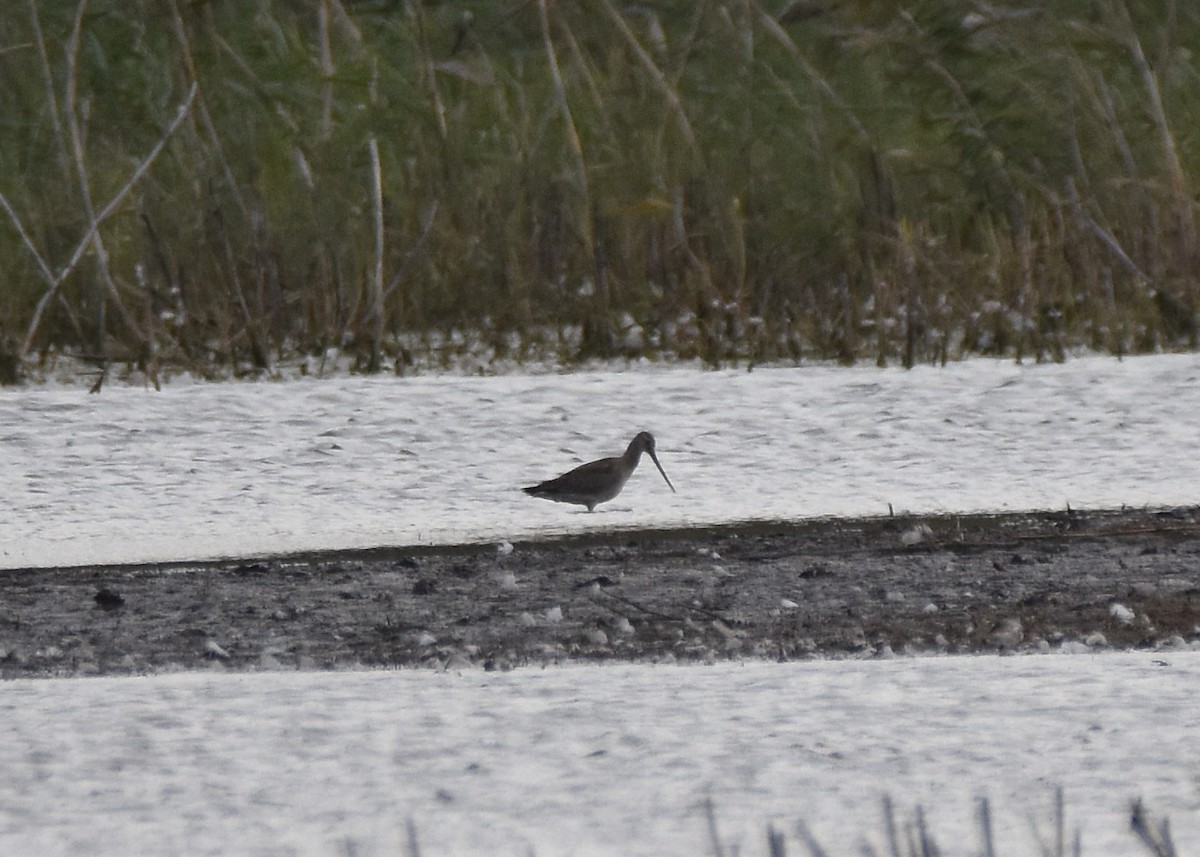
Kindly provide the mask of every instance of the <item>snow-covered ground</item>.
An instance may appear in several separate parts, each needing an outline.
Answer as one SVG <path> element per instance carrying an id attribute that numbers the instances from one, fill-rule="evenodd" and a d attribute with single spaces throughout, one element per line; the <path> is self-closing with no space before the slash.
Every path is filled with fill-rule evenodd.
<path id="1" fill-rule="evenodd" d="M 834 856 L 860 854 L 861 840 L 886 853 L 881 801 L 888 794 L 910 824 L 919 803 L 945 855 L 983 854 L 974 801 L 989 797 L 999 854 L 1020 857 L 1041 853 L 1031 823 L 1052 843 L 1054 787 L 1064 787 L 1068 838 L 1079 830 L 1085 856 L 1141 854 L 1128 828 L 1130 800 L 1141 796 L 1155 813 L 1168 815 L 1181 854 L 1195 854 L 1200 833 L 1200 724 L 1195 717 L 1200 653 L 1184 653 L 945 658 L 703 666 L 575 666 L 499 674 L 414 672 L 189 674 L 141 678 L 22 681 L 0 685 L 0 853 L 30 855 L 405 855 L 407 819 L 414 821 L 422 855 L 564 856 L 713 855 L 702 806 L 711 797 L 726 853 L 765 856 L 767 824 L 783 832 L 800 855 L 795 823 L 802 820 Z"/>
<path id="2" fill-rule="evenodd" d="M 1200 456 L 1195 455 L 1200 409 L 1200 355 L 1174 355 L 1124 360 L 1091 356 L 1055 366 L 981 360 L 915 370 L 821 367 L 712 372 L 654 368 L 623 372 L 497 377 L 344 378 L 281 383 L 171 384 L 162 391 L 113 386 L 93 397 L 76 387 L 0 391 L 0 448 L 6 477 L 5 514 L 0 517 L 0 568 L 206 558 L 334 548 L 497 540 L 594 529 L 694 525 L 734 521 L 916 512 L 920 513 L 1195 504 L 1200 501 Z M 517 487 L 557 475 L 580 462 L 619 453 L 641 428 L 655 433 L 663 466 L 679 492 L 673 495 L 647 462 L 616 500 L 593 513 L 527 497 Z"/>
<path id="3" fill-rule="evenodd" d="M 701 805 L 711 797 L 725 846 L 763 855 L 769 822 L 793 839 L 800 820 L 835 854 L 859 854 L 862 839 L 886 854 L 879 801 L 889 793 L 906 819 L 920 803 L 946 854 L 981 854 L 974 800 L 991 798 L 999 854 L 1038 854 L 1031 818 L 1049 840 L 1054 786 L 1065 787 L 1069 830 L 1080 829 L 1085 857 L 1140 853 L 1127 829 L 1129 800 L 1139 796 L 1170 821 L 1182 854 L 1200 849 L 1199 653 L 944 658 L 702 666 L 575 666 L 501 674 L 409 672 L 222 674 L 6 682 L 0 686 L 0 854 L 391 855 L 407 853 L 405 820 L 413 819 L 424 855 L 688 855 L 713 853 Z M 1044 367 L 983 360 L 911 371 L 818 367 L 706 373 L 685 369 L 483 378 L 339 379 L 278 384 L 171 384 L 160 393 L 114 386 L 93 397 L 76 387 L 0 391 L 0 453 L 6 488 L 0 527 L 0 568 L 170 560 L 363 546 L 493 540 L 602 529 L 902 512 L 1200 504 L 1200 457 L 1195 454 L 1200 408 L 1200 356 L 1175 355 L 1125 360 L 1090 357 Z M 516 489 L 594 457 L 618 453 L 638 429 L 652 430 L 676 496 L 646 464 L 618 499 L 594 514 L 526 497 Z"/>

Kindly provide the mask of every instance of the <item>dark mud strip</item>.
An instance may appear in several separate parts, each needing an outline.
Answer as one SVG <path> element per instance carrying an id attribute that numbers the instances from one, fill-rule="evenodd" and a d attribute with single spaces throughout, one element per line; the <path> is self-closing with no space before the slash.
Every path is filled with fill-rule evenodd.
<path id="1" fill-rule="evenodd" d="M 368 551 L 185 565 L 0 571 L 0 674 L 6 677 L 135 673 L 189 669 L 323 669 L 357 667 L 505 668 L 562 661 L 704 660 L 730 658 L 796 659 L 818 656 L 886 656 L 908 652 L 1004 652 L 1200 646 L 1200 508 L 1156 511 L 817 521 L 664 532 L 633 532 L 517 544 L 506 554 L 493 545 Z"/>

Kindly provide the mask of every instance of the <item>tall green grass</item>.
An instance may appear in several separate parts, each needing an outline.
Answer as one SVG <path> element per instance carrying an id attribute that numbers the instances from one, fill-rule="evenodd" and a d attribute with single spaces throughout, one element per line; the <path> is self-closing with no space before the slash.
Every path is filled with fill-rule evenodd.
<path id="1" fill-rule="evenodd" d="M 978 4 L 730 0 L 435 2 L 320 0 L 11 0 L 0 12 L 0 221 L 0 376 L 13 380 L 28 363 L 62 354 L 203 372 L 266 371 L 279 359 L 340 349 L 365 370 L 404 367 L 467 342 L 498 361 L 652 355 L 738 362 L 813 359 L 911 364 L 981 354 L 1057 360 L 1074 348 L 1123 354 L 1198 346 L 1196 274 L 1200 269 L 1194 178 L 1200 158 L 1200 5 L 1103 0 Z"/>

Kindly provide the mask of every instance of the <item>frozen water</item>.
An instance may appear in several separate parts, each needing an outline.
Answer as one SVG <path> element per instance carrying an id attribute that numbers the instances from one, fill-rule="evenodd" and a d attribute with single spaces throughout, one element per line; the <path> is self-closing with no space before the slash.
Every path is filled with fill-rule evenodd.
<path id="1" fill-rule="evenodd" d="M 1088 357 L 1050 366 L 981 360 L 908 371 L 827 367 L 710 372 L 665 368 L 558 375 L 482 377 L 344 378 L 283 383 L 170 384 L 162 392 L 115 386 L 94 397 L 77 388 L 32 388 L 0 391 L 0 449 L 7 477 L 6 512 L 0 524 L 0 568 L 213 558 L 336 548 L 507 540 L 568 532 L 829 516 L 918 513 L 1193 504 L 1200 501 L 1200 458 L 1194 454 L 1200 405 L 1200 356 L 1188 354 L 1125 359 Z M 655 433 L 662 463 L 680 493 L 673 495 L 652 469 L 636 474 L 620 497 L 593 513 L 528 497 L 517 488 L 558 474 L 583 461 L 619 453 L 641 428 Z"/>
<path id="2" fill-rule="evenodd" d="M 193 673 L 146 678 L 16 681 L 3 684 L 0 798 L 0 854 L 404 855 L 406 821 L 415 821 L 423 855 L 692 855 L 713 853 L 701 806 L 711 797 L 727 853 L 764 854 L 768 823 L 795 840 L 796 821 L 803 821 L 834 855 L 858 854 L 862 840 L 888 854 L 880 806 L 886 794 L 910 823 L 918 803 L 947 855 L 982 854 L 975 800 L 990 798 L 999 854 L 1040 854 L 1029 821 L 1051 842 L 1054 787 L 1065 790 L 1068 836 L 1080 830 L 1085 857 L 1122 857 L 1139 852 L 1128 829 L 1129 801 L 1141 795 L 1156 814 L 1168 814 L 1180 853 L 1192 853 L 1200 838 L 1200 725 L 1194 715 L 1200 653 L 999 657 L 697 666 L 575 666 L 501 674 L 409 672 L 223 675 Z"/>

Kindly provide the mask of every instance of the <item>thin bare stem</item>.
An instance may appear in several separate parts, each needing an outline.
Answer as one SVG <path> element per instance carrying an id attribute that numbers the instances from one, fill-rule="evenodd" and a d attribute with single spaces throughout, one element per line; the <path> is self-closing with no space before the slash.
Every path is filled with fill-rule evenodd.
<path id="1" fill-rule="evenodd" d="M 990 803 L 986 797 L 981 797 L 978 802 L 979 810 L 979 820 L 984 850 L 984 857 L 996 857 Z"/>
<path id="2" fill-rule="evenodd" d="M 786 840 L 784 834 L 780 831 L 776 830 L 773 825 L 769 825 L 767 833 L 769 857 L 786 857 Z"/>
<path id="3" fill-rule="evenodd" d="M 1069 199 L 1075 211 L 1077 222 L 1101 241 L 1125 268 L 1145 283 L 1152 282 L 1150 278 L 1125 251 L 1115 236 L 1084 211 L 1072 181 L 1068 179 L 1067 186 Z"/>
<path id="4" fill-rule="evenodd" d="M 428 40 L 426 23 L 422 3 L 416 3 L 409 6 L 415 18 L 422 51 L 422 61 L 423 75 L 428 88 L 437 128 L 441 139 L 444 143 L 448 136 L 448 132 L 445 103 L 442 98 L 436 75 L 436 70 Z"/>
<path id="5" fill-rule="evenodd" d="M 223 36 L 214 28 L 210 28 L 210 36 L 221 52 L 231 59 L 235 65 L 261 98 L 270 103 L 276 116 L 280 118 L 291 132 L 295 134 L 300 134 L 302 130 L 300 125 L 286 105 L 272 95 L 270 88 L 254 70 L 251 66 Z"/>
<path id="6" fill-rule="evenodd" d="M 896 822 L 895 808 L 890 795 L 884 794 L 883 801 L 884 820 L 891 857 L 901 857 L 900 839 Z"/>
<path id="7" fill-rule="evenodd" d="M 323 80 L 322 87 L 321 138 L 328 141 L 332 133 L 333 95 L 333 78 L 335 71 L 330 38 L 329 0 L 320 0 L 318 7 L 318 39 L 320 64 Z"/>
<path id="8" fill-rule="evenodd" d="M 80 1 L 67 51 L 68 72 L 65 105 L 67 126 L 78 184 L 92 245 L 97 257 L 99 278 L 106 296 L 117 309 L 124 324 L 144 347 L 149 345 L 149 334 L 142 329 L 122 301 L 112 274 L 107 248 L 99 231 L 100 220 L 95 213 L 85 160 L 84 145 L 78 122 L 76 106 L 77 90 L 78 51 L 87 0 Z M 97 301 L 96 331 L 98 355 L 103 362 L 107 360 L 105 340 L 106 327 L 105 301 L 103 297 Z M 94 391 L 100 389 L 98 381 Z"/>
<path id="9" fill-rule="evenodd" d="M 261 328 L 251 311 L 242 286 L 237 259 L 229 235 L 228 227 L 218 213 L 216 220 L 219 225 L 226 264 L 228 268 L 229 284 L 232 289 L 245 326 L 245 332 L 250 344 L 252 364 L 259 369 L 269 369 L 268 355 L 260 340 L 259 332 Z"/>
<path id="10" fill-rule="evenodd" d="M 1131 828 L 1146 849 L 1155 857 L 1177 857 L 1177 853 L 1170 834 L 1169 823 L 1165 820 L 1157 827 L 1140 798 L 1133 802 L 1131 809 L 1130 824 Z"/>
<path id="11" fill-rule="evenodd" d="M 869 144 L 870 136 L 867 130 L 844 99 L 838 93 L 828 81 L 804 55 L 794 41 L 773 16 L 764 10 L 757 0 L 753 0 L 761 24 L 766 30 L 797 62 L 807 77 L 818 89 L 838 110 L 850 125 L 859 141 L 864 144 Z"/>
<path id="12" fill-rule="evenodd" d="M 802 821 L 797 823 L 797 833 L 804 842 L 812 857 L 829 857 L 828 853 L 808 828 Z"/>
<path id="13" fill-rule="evenodd" d="M 640 42 L 623 17 L 618 13 L 609 0 L 600 0 L 604 10 L 635 56 L 667 103 L 676 119 L 677 125 L 690 151 L 698 160 L 702 160 L 703 156 L 681 100 L 675 88 L 671 86 L 666 76 Z M 541 0 L 541 4 L 544 8 L 545 0 Z"/>
<path id="14" fill-rule="evenodd" d="M 539 10 L 542 29 L 543 41 L 554 91 L 555 101 L 562 118 L 576 176 L 577 185 L 582 197 L 585 213 L 590 207 L 590 198 L 586 166 L 581 140 L 573 118 L 553 43 L 547 9 L 547 0 L 539 0 Z M 590 216 L 582 218 L 586 244 L 591 245 L 591 237 Z"/>
<path id="15" fill-rule="evenodd" d="M 1065 832 L 1065 804 L 1063 787 L 1059 786 L 1055 792 L 1055 857 L 1066 857 L 1065 848 L 1066 837 Z"/>
<path id="16" fill-rule="evenodd" d="M 714 804 L 711 797 L 706 797 L 703 803 L 703 807 L 708 828 L 709 836 L 713 851 L 714 857 L 725 857 L 725 851 L 720 839 L 716 818 Z"/>
<path id="17" fill-rule="evenodd" d="M 23 241 L 37 262 L 49 287 L 39 300 L 28 328 L 19 356 L 23 359 L 30 350 L 46 307 L 55 296 L 62 284 L 75 269 L 100 227 L 120 206 L 133 188 L 145 174 L 157 158 L 168 141 L 191 110 L 197 91 L 197 86 L 194 82 L 172 121 L 150 152 L 144 157 L 125 184 L 90 222 L 87 231 L 77 244 L 67 263 L 55 274 L 50 271 L 49 267 L 28 236 L 7 200 L 0 194 L 0 202 L 18 229 Z"/>
<path id="18" fill-rule="evenodd" d="M 595 284 L 597 315 L 602 323 L 607 323 L 608 299 L 605 280 L 597 247 L 593 209 L 586 162 L 580 137 L 570 108 L 565 85 L 554 48 L 546 0 L 539 0 L 538 6 L 543 38 L 556 104 L 561 115 L 580 196 L 577 217 L 584 249 Z"/>
<path id="19" fill-rule="evenodd" d="M 201 96 L 199 100 L 197 113 L 200 123 L 219 162 L 226 186 L 242 214 L 247 213 L 247 206 L 228 159 L 205 99 Z M 182 61 L 188 77 L 196 85 L 199 81 L 199 75 L 193 55 L 186 27 L 175 0 L 168 0 L 171 8 L 173 25 L 182 53 Z"/>
<path id="20" fill-rule="evenodd" d="M 60 115 L 58 102 L 54 87 L 53 76 L 38 11 L 37 0 L 28 0 L 31 26 L 35 36 L 37 50 L 42 72 L 44 93 L 58 150 L 60 168 L 63 172 L 67 171 L 70 160 Z"/>
<path id="21" fill-rule="evenodd" d="M 1184 171 L 1172 131 L 1165 110 L 1157 77 L 1146 58 L 1129 12 L 1124 0 L 1113 0 L 1126 33 L 1127 45 L 1134 63 L 1141 77 L 1151 114 L 1160 139 L 1177 216 L 1182 228 L 1183 252 L 1190 257 L 1195 240 L 1195 224 Z"/>
<path id="22" fill-rule="evenodd" d="M 45 259 L 35 245 L 25 229 L 20 218 L 2 192 L 0 192 L 0 205 L 6 212 L 26 247 L 34 259 L 43 277 L 49 285 L 50 289 L 39 303 L 39 316 L 42 304 L 50 298 L 57 289 L 58 282 Z M 20 354 L 24 356 L 24 350 Z"/>
<path id="23" fill-rule="evenodd" d="M 406 253 L 400 268 L 393 276 L 384 290 L 383 295 L 384 300 L 388 299 L 404 281 L 412 262 L 427 243 L 432 231 L 440 205 L 439 200 L 434 200 L 422 216 L 422 231 L 416 242 Z"/>
<path id="24" fill-rule="evenodd" d="M 384 292 L 383 282 L 384 268 L 384 225 L 382 183 L 382 173 L 377 138 L 371 134 L 368 144 L 371 165 L 372 195 L 374 214 L 374 240 L 375 244 L 374 261 L 370 283 L 371 294 L 372 338 L 369 371 L 378 371 L 380 364 L 380 353 L 384 324 L 383 298 Z"/>
<path id="25" fill-rule="evenodd" d="M 360 47 L 364 46 L 364 38 L 362 30 L 354 22 L 347 12 L 341 0 L 326 0 L 329 8 L 333 13 L 334 19 L 344 34 Z"/>
<path id="26" fill-rule="evenodd" d="M 421 853 L 416 825 L 411 817 L 406 820 L 406 833 L 407 857 L 420 857 Z"/>

